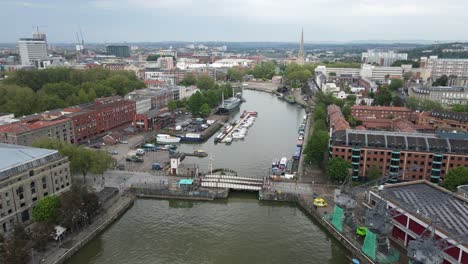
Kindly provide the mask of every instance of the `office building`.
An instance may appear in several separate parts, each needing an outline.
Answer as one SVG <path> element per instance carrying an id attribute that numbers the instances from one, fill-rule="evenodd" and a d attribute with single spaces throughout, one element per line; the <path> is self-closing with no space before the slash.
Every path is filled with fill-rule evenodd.
<path id="1" fill-rule="evenodd" d="M 320 73 L 323 73 L 328 79 L 328 76 L 349 76 L 354 78 L 358 78 L 360 75 L 360 69 L 358 68 L 330 68 L 322 65 L 317 67 L 315 70 L 316 75 Z"/>
<path id="2" fill-rule="evenodd" d="M 383 131 L 357 130 L 348 129 L 334 132 L 331 137 L 329 153 L 331 157 L 339 157 L 352 163 L 352 176 L 354 180 L 358 180 L 367 177 L 369 172 L 369 167 L 375 166 L 380 172 L 382 176 L 389 176 L 397 178 L 401 181 L 408 181 L 424 179 L 433 182 L 439 182 L 451 168 L 462 166 L 468 166 L 468 133 L 448 133 L 440 131 L 436 134 L 422 133 L 410 133 Z"/>
<path id="3" fill-rule="evenodd" d="M 421 57 L 420 67 L 429 70 L 433 79 L 437 79 L 443 75 L 449 76 L 464 77 L 468 77 L 468 59 L 453 59 L 439 58 L 436 56 L 432 56 L 428 57 Z"/>
<path id="4" fill-rule="evenodd" d="M 47 60 L 48 55 L 47 50 L 47 46 L 46 41 L 42 39 L 28 38 L 21 38 L 18 42 L 18 47 L 20 55 L 21 60 L 21 64 L 25 66 L 33 66 L 38 67 L 41 61 Z"/>
<path id="5" fill-rule="evenodd" d="M 408 93 L 410 97 L 414 97 L 421 100 L 427 100 L 436 101 L 448 106 L 456 104 L 468 104 L 468 87 L 453 87 L 447 86 L 449 87 L 441 86 L 436 87 L 428 86 L 414 86 L 408 89 Z"/>
<path id="6" fill-rule="evenodd" d="M 129 46 L 119 45 L 120 46 L 114 45 L 109 45 L 111 46 L 107 46 L 106 49 L 108 55 L 113 55 L 117 57 L 126 58 L 130 57 L 130 48 Z"/>
<path id="7" fill-rule="evenodd" d="M 405 53 L 395 53 L 394 51 L 380 52 L 381 51 L 368 50 L 367 52 L 363 52 L 362 55 L 361 59 L 363 63 L 370 64 L 376 63 L 378 65 L 387 67 L 392 65 L 395 61 L 400 60 L 407 60 L 409 54 Z"/>
<path id="8" fill-rule="evenodd" d="M 431 247 L 431 241 L 425 245 L 428 250 L 440 250 L 441 257 L 440 261 L 435 261 L 430 263 L 468 263 L 468 248 L 463 236 L 468 235 L 468 199 L 464 197 L 456 195 L 451 192 L 434 184 L 422 180 L 413 182 L 383 185 L 381 189 L 371 189 L 368 193 L 367 197 L 368 205 L 371 207 L 378 205 L 388 209 L 387 213 L 391 218 L 391 228 L 389 237 L 393 243 L 398 244 L 402 249 L 407 249 L 410 242 L 421 236 L 426 236 L 426 241 L 433 238 L 440 247 Z M 440 252 L 431 252 L 436 254 Z"/>
<path id="9" fill-rule="evenodd" d="M 60 155 L 58 151 L 14 145 L 0 143 L 0 227 L 1 233 L 6 233 L 12 230 L 16 224 L 28 225 L 31 221 L 32 215 L 32 209 L 37 201 L 46 196 L 51 195 L 58 195 L 70 189 L 72 183 L 68 159 Z"/>

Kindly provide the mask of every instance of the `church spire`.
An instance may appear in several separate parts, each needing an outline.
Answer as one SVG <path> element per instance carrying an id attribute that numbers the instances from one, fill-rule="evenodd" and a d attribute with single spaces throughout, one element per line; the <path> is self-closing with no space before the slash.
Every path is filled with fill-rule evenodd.
<path id="1" fill-rule="evenodd" d="M 302 28 L 301 34 L 301 38 L 299 51 L 297 61 L 299 64 L 303 64 L 305 61 L 304 55 L 305 57 L 304 50 L 304 39 L 303 30 Z"/>

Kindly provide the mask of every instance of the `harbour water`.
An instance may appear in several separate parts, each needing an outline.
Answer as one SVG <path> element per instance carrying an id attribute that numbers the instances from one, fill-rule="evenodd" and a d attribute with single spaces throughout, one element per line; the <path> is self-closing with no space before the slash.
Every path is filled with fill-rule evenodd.
<path id="1" fill-rule="evenodd" d="M 107 230 L 79 251 L 68 263 L 73 264 L 97 263 L 101 264 L 146 263 L 293 263 L 321 263 L 340 264 L 349 262 L 346 257 L 347 251 L 320 228 L 294 204 L 258 201 L 256 193 L 234 193 L 225 201 L 202 202 L 171 200 L 138 200 L 128 212 Z M 179 149 L 186 152 L 202 149 L 208 152 L 213 158 L 213 168 L 229 168 L 237 171 L 239 176 L 260 177 L 266 176 L 272 160 L 284 156 L 291 157 L 297 138 L 297 128 L 305 114 L 303 110 L 279 100 L 274 95 L 253 91 L 245 91 L 244 96 L 248 102 L 242 104 L 240 111 L 233 115 L 233 119 L 238 119 L 243 110 L 258 111 L 258 117 L 244 140 L 234 142 L 230 145 L 214 144 L 213 138 L 202 144 L 182 145 Z M 203 171 L 208 172 L 209 158 L 188 157 L 184 162 L 189 163 L 197 163 Z"/>

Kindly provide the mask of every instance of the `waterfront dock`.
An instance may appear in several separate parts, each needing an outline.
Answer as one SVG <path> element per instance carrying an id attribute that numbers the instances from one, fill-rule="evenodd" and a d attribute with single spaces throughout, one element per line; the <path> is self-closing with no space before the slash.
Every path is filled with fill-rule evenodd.
<path id="1" fill-rule="evenodd" d="M 221 188 L 227 189 L 247 191 L 260 191 L 264 183 L 262 179 L 245 177 L 234 176 L 226 175 L 206 175 L 201 178 L 201 183 L 200 183 L 202 187 Z"/>
<path id="2" fill-rule="evenodd" d="M 247 113 L 233 126 L 227 134 L 226 133 L 222 139 L 220 139 L 221 144 L 222 143 L 227 143 L 227 138 L 232 138 L 232 135 L 236 129 L 240 127 L 242 123 L 250 117 L 250 115 L 251 114 Z"/>

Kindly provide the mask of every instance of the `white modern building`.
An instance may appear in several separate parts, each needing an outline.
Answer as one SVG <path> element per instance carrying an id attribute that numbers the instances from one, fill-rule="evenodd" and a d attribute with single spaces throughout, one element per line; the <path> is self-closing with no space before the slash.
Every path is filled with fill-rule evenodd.
<path id="1" fill-rule="evenodd" d="M 401 67 L 387 67 L 375 66 L 367 64 L 363 64 L 360 71 L 360 75 L 361 77 L 376 81 L 383 81 L 391 79 L 401 79 L 403 74 L 403 68 Z"/>
<path id="2" fill-rule="evenodd" d="M 330 72 L 332 75 L 341 76 L 350 76 L 356 78 L 360 76 L 360 69 L 358 68 L 329 68 L 325 66 L 321 65 L 316 67 L 315 71 L 316 75 L 318 73 L 322 73 L 326 75 L 326 77 L 330 76 Z"/>
<path id="3" fill-rule="evenodd" d="M 393 51 L 382 52 L 380 51 L 368 50 L 367 52 L 363 52 L 361 58 L 363 63 L 369 64 L 376 63 L 380 65 L 381 66 L 391 66 L 395 61 L 400 60 L 407 60 L 409 54 L 405 53 L 396 53 Z"/>
<path id="4" fill-rule="evenodd" d="M 211 63 L 211 67 L 216 68 L 222 68 L 241 67 L 246 67 L 250 66 L 253 61 L 249 59 L 222 59 L 215 61 L 212 65 Z"/>
<path id="5" fill-rule="evenodd" d="M 20 55 L 22 65 L 31 65 L 37 67 L 40 62 L 47 59 L 48 56 L 47 51 L 47 45 L 46 41 L 42 39 L 28 38 L 21 38 L 18 42 L 18 47 Z"/>

